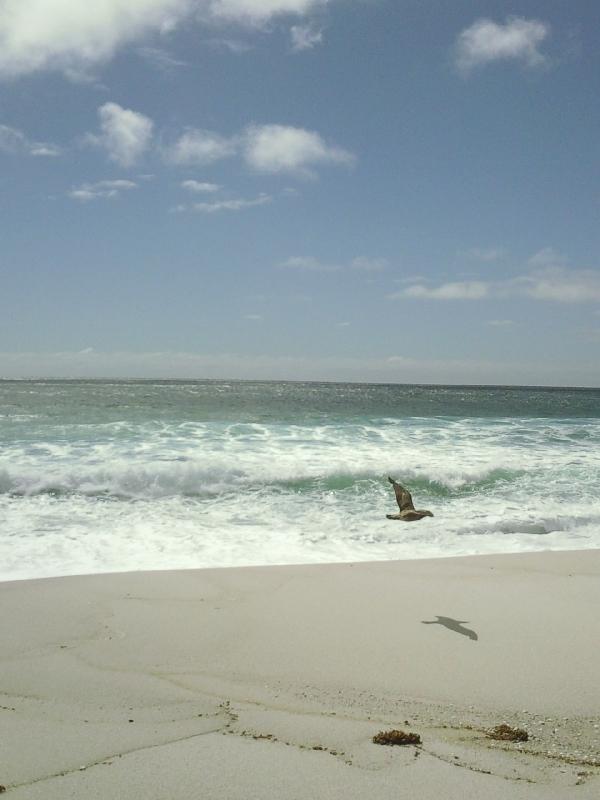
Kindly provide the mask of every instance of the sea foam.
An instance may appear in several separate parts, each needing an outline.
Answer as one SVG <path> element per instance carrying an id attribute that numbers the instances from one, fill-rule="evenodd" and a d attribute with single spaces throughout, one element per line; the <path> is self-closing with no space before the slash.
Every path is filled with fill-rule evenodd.
<path id="1" fill-rule="evenodd" d="M 44 400 L 37 397 L 35 415 L 18 408 L 0 421 L 4 444 L 0 460 L 0 577 L 5 579 L 104 571 L 411 558 L 542 549 L 600 547 L 600 420 L 592 417 L 465 417 L 368 414 L 369 404 L 361 401 L 361 411 L 304 412 L 295 416 L 284 402 L 268 413 L 258 400 L 245 412 L 192 413 L 187 403 L 159 402 L 160 387 L 144 400 L 148 388 L 116 386 L 122 402 L 109 406 L 100 384 L 100 400 L 89 399 L 83 413 L 73 405 L 69 411 L 55 406 L 57 390 Z M 435 516 L 412 524 L 388 521 L 384 515 L 396 509 L 387 474 L 409 486 L 417 506 L 431 509 Z M 70 397 L 68 389 L 59 386 L 58 395 Z"/>

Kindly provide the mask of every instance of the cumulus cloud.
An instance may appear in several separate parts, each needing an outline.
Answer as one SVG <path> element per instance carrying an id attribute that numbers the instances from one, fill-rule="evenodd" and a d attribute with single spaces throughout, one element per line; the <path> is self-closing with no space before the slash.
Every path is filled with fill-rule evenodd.
<path id="1" fill-rule="evenodd" d="M 211 131 L 196 129 L 189 129 L 172 145 L 164 150 L 164 154 L 167 161 L 174 164 L 185 165 L 195 164 L 200 165 L 206 165 L 225 158 L 235 155 L 237 146 L 235 139 L 229 139 Z"/>
<path id="2" fill-rule="evenodd" d="M 323 164 L 331 164 L 350 165 L 354 163 L 355 157 L 349 152 L 336 146 L 327 144 L 318 133 L 300 128 L 275 124 L 260 126 L 256 125 L 248 127 L 244 138 L 243 149 L 245 161 L 254 171 L 266 173 L 290 173 L 307 177 L 314 176 L 314 167 Z"/>
<path id="3" fill-rule="evenodd" d="M 181 182 L 181 187 L 193 193 L 213 193 L 219 190 L 221 187 L 217 184 L 205 182 L 201 182 L 191 179 L 189 180 L 185 180 Z"/>
<path id="4" fill-rule="evenodd" d="M 302 177 L 314 177 L 316 166 L 326 164 L 350 165 L 354 163 L 355 157 L 346 150 L 326 143 L 318 133 L 300 128 L 276 124 L 248 126 L 242 133 L 228 137 L 212 131 L 197 129 L 189 129 L 172 144 L 162 150 L 166 162 L 181 165 L 207 165 L 219 160 L 241 155 L 248 166 L 256 172 L 276 174 L 287 173 Z"/>
<path id="5" fill-rule="evenodd" d="M 53 69 L 76 75 L 86 73 L 90 68 L 111 58 L 119 48 L 154 33 L 167 33 L 188 20 L 211 22 L 218 20 L 224 22 L 263 25 L 276 16 L 287 15 L 301 16 L 318 6 L 326 4 L 327 0 L 96 0 L 92 3 L 85 3 L 78 0 L 2 0 L 0 7 L 0 77 L 10 78 L 45 69 Z"/>
<path id="6" fill-rule="evenodd" d="M 323 42 L 323 31 L 310 25 L 295 25 L 290 28 L 291 43 L 292 51 L 299 52 L 311 49 Z"/>
<path id="7" fill-rule="evenodd" d="M 123 179 L 117 179 L 115 180 L 104 180 L 94 183 L 85 183 L 78 187 L 73 188 L 68 194 L 68 196 L 81 202 L 86 202 L 100 198 L 110 198 L 118 196 L 123 191 L 130 190 L 137 187 L 136 183 L 132 181 Z"/>
<path id="8" fill-rule="evenodd" d="M 140 113 L 130 109 L 126 109 L 113 102 L 107 102 L 97 110 L 100 121 L 101 134 L 97 135 L 89 134 L 86 140 L 106 150 L 110 159 L 124 167 L 132 167 L 151 145 L 154 124 L 151 119 Z"/>
<path id="9" fill-rule="evenodd" d="M 460 70 L 467 72 L 474 68 L 498 61 L 518 61 L 529 67 L 536 67 L 547 63 L 547 58 L 538 50 L 541 43 L 549 36 L 550 28 L 548 24 L 538 20 L 529 20 L 518 17 L 509 17 L 504 25 L 484 18 L 478 20 L 459 34 L 456 45 L 456 61 Z"/>
<path id="10" fill-rule="evenodd" d="M 27 155 L 37 157 L 54 157 L 61 154 L 61 149 L 56 145 L 43 142 L 31 141 L 21 130 L 5 125 L 0 125 L 0 151 L 10 154 L 19 155 Z"/>
<path id="11" fill-rule="evenodd" d="M 93 3 L 75 2 L 71 0 L 5 0 L 0 7 L 0 76 L 12 77 L 44 69 L 84 71 L 92 65 L 110 58 L 118 47 L 153 30 L 165 30 L 177 23 L 191 10 L 193 3 L 188 0 L 97 0 Z"/>

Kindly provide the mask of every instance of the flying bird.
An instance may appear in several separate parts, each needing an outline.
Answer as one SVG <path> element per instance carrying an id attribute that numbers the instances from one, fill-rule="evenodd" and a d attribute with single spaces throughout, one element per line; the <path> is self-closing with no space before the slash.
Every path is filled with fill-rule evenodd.
<path id="1" fill-rule="evenodd" d="M 433 513 L 428 510 L 415 510 L 410 492 L 392 478 L 388 477 L 389 482 L 393 485 L 396 499 L 399 507 L 399 513 L 385 515 L 388 519 L 408 521 L 415 521 L 427 516 L 433 517 Z"/>

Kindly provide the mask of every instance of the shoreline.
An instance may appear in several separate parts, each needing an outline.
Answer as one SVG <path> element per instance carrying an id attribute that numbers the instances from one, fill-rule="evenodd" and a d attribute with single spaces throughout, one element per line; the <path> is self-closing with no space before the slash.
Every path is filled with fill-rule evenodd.
<path id="1" fill-rule="evenodd" d="M 170 567 L 164 568 L 114 571 L 65 573 L 61 574 L 18 578 L 10 577 L 0 577 L 0 587 L 5 584 L 14 584 L 26 582 L 47 581 L 75 578 L 91 578 L 139 574 L 150 575 L 168 573 L 201 573 L 213 571 L 229 570 L 277 569 L 312 567 L 329 567 L 395 564 L 419 562 L 441 562 L 454 559 L 470 559 L 525 556 L 530 556 L 548 553 L 575 553 L 600 552 L 600 547 L 591 547 L 587 548 L 566 548 L 463 554 L 465 553 L 452 553 L 442 556 L 419 555 L 414 557 L 407 557 L 391 559 L 357 560 L 339 561 L 247 564 L 216 566 L 184 567 Z"/>
<path id="2" fill-rule="evenodd" d="M 600 550 L 593 549 L 392 561 L 117 573 L 0 582 L 2 650 L 0 654 L 0 731 L 6 744 L 0 778 L 9 796 L 18 799 L 113 796 L 179 799 L 200 796 L 226 800 L 248 798 L 387 797 L 421 796 L 554 799 L 596 797 L 600 786 L 600 618 Z M 420 733 L 421 747 L 379 747 L 370 741 L 378 731 L 394 728 Z M 500 722 L 527 729 L 530 740 L 519 744 L 490 740 L 485 733 Z"/>

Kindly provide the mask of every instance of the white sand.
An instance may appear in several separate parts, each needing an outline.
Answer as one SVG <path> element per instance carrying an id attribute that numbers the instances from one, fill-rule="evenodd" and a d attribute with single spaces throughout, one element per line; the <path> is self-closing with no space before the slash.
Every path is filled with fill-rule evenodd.
<path id="1" fill-rule="evenodd" d="M 8 787 L 7 798 L 188 800 L 202 797 L 219 800 L 354 798 L 492 798 L 558 800 L 600 797 L 600 550 L 365 564 L 117 574 L 0 584 L 0 783 Z M 421 734 L 422 747 L 383 747 L 370 742 L 375 733 L 394 727 Z M 483 731 L 503 721 L 527 729 L 531 738 L 524 744 L 493 742 Z M 449 621 L 426 625 L 438 615 Z"/>

